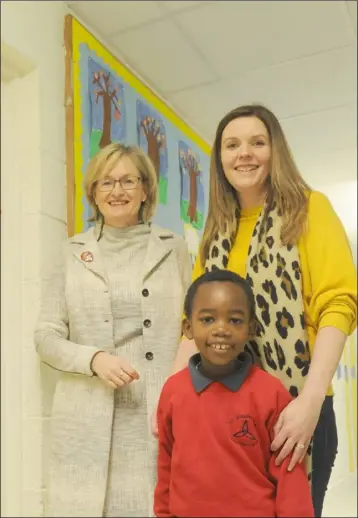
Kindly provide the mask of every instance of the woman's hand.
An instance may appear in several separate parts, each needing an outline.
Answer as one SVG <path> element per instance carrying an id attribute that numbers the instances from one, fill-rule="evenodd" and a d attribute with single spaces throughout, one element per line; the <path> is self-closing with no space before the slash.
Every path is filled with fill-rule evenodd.
<path id="1" fill-rule="evenodd" d="M 285 458 L 293 451 L 292 457 L 288 467 L 288 471 L 292 470 L 298 461 L 300 464 L 304 459 L 309 445 L 318 421 L 323 401 L 314 399 L 308 400 L 301 395 L 289 403 L 286 408 L 282 411 L 274 428 L 275 437 L 271 445 L 271 450 L 275 452 L 281 449 L 275 461 L 276 465 L 280 465 Z"/>
<path id="2" fill-rule="evenodd" d="M 139 374 L 130 364 L 123 359 L 117 356 L 114 356 L 106 352 L 102 351 L 94 356 L 91 367 L 93 372 L 109 387 L 115 389 L 130 383 L 135 380 L 139 379 Z"/>

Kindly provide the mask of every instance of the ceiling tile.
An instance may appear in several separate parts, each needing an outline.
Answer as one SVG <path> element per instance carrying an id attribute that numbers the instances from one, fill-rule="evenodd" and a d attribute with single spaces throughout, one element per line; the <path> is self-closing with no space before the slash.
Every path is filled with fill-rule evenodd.
<path id="1" fill-rule="evenodd" d="M 199 4 L 203 4 L 207 3 L 205 1 L 183 0 L 179 1 L 181 0 L 176 1 L 174 0 L 171 0 L 167 1 L 163 1 L 157 2 L 161 5 L 163 5 L 170 11 L 179 11 L 196 6 Z"/>
<path id="2" fill-rule="evenodd" d="M 223 106 L 227 106 L 228 100 L 228 91 L 225 84 L 215 83 L 194 88 L 189 89 L 179 92 L 168 94 L 168 99 L 176 104 L 181 110 L 194 118 L 200 118 L 204 115 L 209 113 L 212 118 L 222 117 L 223 113 Z"/>
<path id="3" fill-rule="evenodd" d="M 310 156 L 314 156 L 318 159 L 324 156 L 333 156 L 339 150 L 356 147 L 357 135 L 357 117 L 356 106 L 353 104 L 348 106 L 310 114 L 311 115 L 297 117 L 290 119 L 283 120 L 282 125 L 294 155 L 298 154 L 302 157 Z"/>
<path id="4" fill-rule="evenodd" d="M 146 1 L 141 0 L 137 1 L 79 1 L 67 2 L 76 14 L 77 13 L 83 17 L 84 21 L 98 29 L 105 37 L 147 22 L 163 17 L 163 12 L 154 1 Z"/>
<path id="5" fill-rule="evenodd" d="M 177 90 L 214 80 L 209 68 L 201 59 L 170 20 L 153 23 L 147 26 L 132 30 L 112 38 L 112 43 L 122 52 L 126 55 L 129 64 L 133 67 L 147 80 L 162 93 L 173 90 Z"/>
<path id="6" fill-rule="evenodd" d="M 223 77 L 279 63 L 299 57 L 355 43 L 349 23 L 344 2 L 318 1 L 304 2 L 300 0 L 287 2 L 275 1 L 252 1 L 228 2 L 224 0 L 189 12 L 179 13 L 175 18 L 183 29 L 217 70 Z"/>
<path id="7" fill-rule="evenodd" d="M 226 86 L 233 107 L 257 102 L 267 105 L 280 119 L 336 107 L 355 102 L 357 95 L 357 87 L 356 64 L 357 59 L 355 47 L 351 46 L 318 54 L 283 64 L 261 69 L 245 74 L 238 78 L 227 82 Z"/>
<path id="8" fill-rule="evenodd" d="M 205 136 L 211 143 L 217 124 L 224 115 L 228 111 L 232 108 L 230 99 L 225 84 L 215 84 L 207 85 L 167 95 L 170 102 L 179 107 L 180 111 L 185 114 L 187 119 L 193 121 L 202 127 L 205 127 Z"/>

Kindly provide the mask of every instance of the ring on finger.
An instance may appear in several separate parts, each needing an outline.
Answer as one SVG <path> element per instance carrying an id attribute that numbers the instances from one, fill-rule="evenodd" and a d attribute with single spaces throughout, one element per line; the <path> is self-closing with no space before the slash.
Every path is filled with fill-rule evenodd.
<path id="1" fill-rule="evenodd" d="M 297 449 L 304 449 L 305 447 L 305 445 L 300 443 L 297 443 L 296 446 Z"/>

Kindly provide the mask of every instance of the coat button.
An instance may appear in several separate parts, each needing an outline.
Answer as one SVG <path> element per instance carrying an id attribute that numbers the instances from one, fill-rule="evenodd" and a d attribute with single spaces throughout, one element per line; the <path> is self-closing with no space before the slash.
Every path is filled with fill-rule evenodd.
<path id="1" fill-rule="evenodd" d="M 147 352 L 145 355 L 146 359 L 150 361 L 153 360 L 154 356 L 152 352 Z"/>
<path id="2" fill-rule="evenodd" d="M 150 328 L 152 324 L 150 320 L 149 319 L 145 319 L 143 323 L 146 328 Z"/>
<path id="3" fill-rule="evenodd" d="M 144 289 L 142 290 L 142 294 L 144 297 L 148 297 L 149 293 L 148 289 Z"/>

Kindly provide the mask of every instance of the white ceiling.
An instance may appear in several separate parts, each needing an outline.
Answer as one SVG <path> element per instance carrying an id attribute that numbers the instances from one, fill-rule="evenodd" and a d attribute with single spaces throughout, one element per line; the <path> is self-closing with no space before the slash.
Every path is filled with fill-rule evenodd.
<path id="1" fill-rule="evenodd" d="M 67 2 L 80 20 L 123 62 L 128 65 L 208 142 L 212 143 L 217 123 L 226 112 L 239 105 L 254 102 L 263 103 L 275 112 L 281 121 L 299 166 L 306 180 L 314 186 L 357 180 L 357 1 L 223 1 L 83 1 Z"/>

